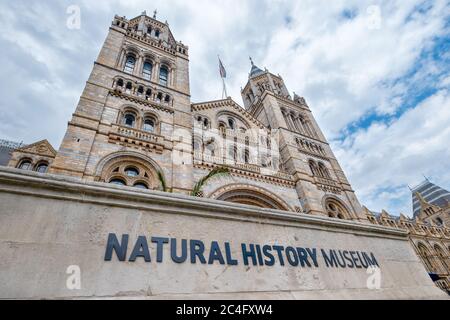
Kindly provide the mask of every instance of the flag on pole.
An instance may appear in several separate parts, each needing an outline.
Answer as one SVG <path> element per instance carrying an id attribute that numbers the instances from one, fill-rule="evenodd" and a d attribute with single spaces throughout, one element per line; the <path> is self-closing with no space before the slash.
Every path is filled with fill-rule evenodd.
<path id="1" fill-rule="evenodd" d="M 222 98 L 223 99 L 228 97 L 227 92 L 226 86 L 225 79 L 227 76 L 227 74 L 224 66 L 221 60 L 219 54 L 218 57 L 219 63 L 219 67 L 220 77 L 221 75 L 223 85 Z"/>
<path id="2" fill-rule="evenodd" d="M 221 60 L 220 61 L 220 56 L 219 59 L 219 67 L 220 75 L 222 78 L 226 78 L 227 74 L 226 75 L 226 71 Z"/>

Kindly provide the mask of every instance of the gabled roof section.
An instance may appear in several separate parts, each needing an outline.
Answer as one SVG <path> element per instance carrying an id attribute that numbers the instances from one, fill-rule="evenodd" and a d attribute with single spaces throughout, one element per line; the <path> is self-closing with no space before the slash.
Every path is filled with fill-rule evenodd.
<path id="1" fill-rule="evenodd" d="M 221 108 L 226 107 L 230 109 L 230 111 L 235 112 L 242 116 L 248 121 L 261 128 L 262 129 L 267 129 L 262 123 L 255 118 L 248 112 L 231 98 L 219 100 L 211 101 L 192 104 L 191 107 L 192 111 L 199 111 L 208 109 Z"/>
<path id="2" fill-rule="evenodd" d="M 51 157 L 55 158 L 57 153 L 56 151 L 48 141 L 48 140 L 44 139 L 35 143 L 17 149 L 15 152 L 20 152 L 39 155 L 44 156 Z"/>
<path id="3" fill-rule="evenodd" d="M 432 183 L 428 179 L 412 190 L 411 189 L 412 195 L 413 209 L 414 217 L 418 217 L 420 213 L 422 208 L 422 204 L 425 202 L 433 206 L 436 206 L 440 208 L 446 208 L 450 203 L 450 192 Z"/>

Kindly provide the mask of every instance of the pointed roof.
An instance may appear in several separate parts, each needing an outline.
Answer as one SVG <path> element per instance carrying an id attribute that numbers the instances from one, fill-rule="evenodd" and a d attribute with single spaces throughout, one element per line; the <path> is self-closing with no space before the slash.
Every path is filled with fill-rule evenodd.
<path id="1" fill-rule="evenodd" d="M 16 149 L 15 151 L 40 155 L 42 156 L 55 157 L 57 153 L 56 151 L 48 141 L 48 140 L 44 139 L 44 140 L 39 141 L 30 145 L 27 145 L 23 147 Z"/>
<path id="2" fill-rule="evenodd" d="M 412 195 L 413 209 L 414 217 L 418 217 L 421 211 L 422 205 L 425 201 L 428 204 L 442 208 L 447 207 L 450 201 L 450 192 L 432 183 L 428 179 L 412 190 L 411 189 Z"/>
<path id="3" fill-rule="evenodd" d="M 251 57 L 250 58 L 250 59 L 252 67 L 249 75 L 249 79 L 260 75 L 265 73 L 265 72 L 255 65 Z"/>

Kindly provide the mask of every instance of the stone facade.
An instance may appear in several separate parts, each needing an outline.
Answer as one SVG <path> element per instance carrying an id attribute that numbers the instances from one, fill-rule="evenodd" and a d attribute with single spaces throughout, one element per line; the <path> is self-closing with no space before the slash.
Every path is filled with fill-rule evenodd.
<path id="1" fill-rule="evenodd" d="M 41 173 L 47 173 L 50 166 L 52 164 L 57 153 L 55 150 L 47 140 L 43 140 L 38 142 L 15 149 L 11 152 L 11 157 L 9 160 L 8 166 L 22 169 L 27 170 L 37 171 Z"/>
<path id="2" fill-rule="evenodd" d="M 242 90 L 243 108 L 230 98 L 192 104 L 190 97 L 189 62 L 189 48 L 180 41 L 176 41 L 167 24 L 143 14 L 133 19 L 115 16 L 104 44 L 98 56 L 57 153 L 45 140 L 15 151 L 9 163 L 10 167 L 36 171 L 65 179 L 76 179 L 86 184 L 107 184 L 112 188 L 147 189 L 148 195 L 157 190 L 181 196 L 192 194 L 201 202 L 219 200 L 244 206 L 249 205 L 265 209 L 276 210 L 301 217 L 351 221 L 361 226 L 374 222 L 372 215 L 362 207 L 304 98 L 295 94 L 291 96 L 281 76 L 259 68 L 252 62 L 248 82 Z M 209 176 L 217 169 L 226 170 L 226 174 Z M 448 262 L 449 248 L 447 242 L 442 243 Z M 447 241 L 449 235 L 441 232 Z"/>
<path id="3" fill-rule="evenodd" d="M 253 64 L 247 84 L 242 92 L 245 109 L 230 99 L 191 104 L 189 78 L 189 48 L 174 38 L 167 24 L 142 14 L 131 20 L 116 16 L 85 87 L 59 150 L 50 165 L 49 172 L 82 178 L 87 181 L 98 181 L 131 185 L 151 189 L 161 189 L 163 185 L 172 192 L 188 194 L 192 192 L 194 184 L 216 167 L 226 167 L 230 172 L 228 177 L 209 179 L 197 195 L 206 197 L 281 209 L 294 212 L 359 221 L 364 221 L 366 217 L 348 181 L 304 99 L 297 96 L 291 97 L 281 77 L 260 69 Z M 141 179 L 127 179 L 125 170 L 132 175 L 137 175 Z M 128 167 L 134 167 L 134 172 L 127 171 Z M 10 166 L 16 166 L 18 162 L 11 162 Z"/>

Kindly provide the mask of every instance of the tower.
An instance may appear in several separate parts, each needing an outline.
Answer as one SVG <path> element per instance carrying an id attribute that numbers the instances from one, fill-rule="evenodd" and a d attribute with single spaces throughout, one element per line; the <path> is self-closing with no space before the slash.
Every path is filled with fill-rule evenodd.
<path id="1" fill-rule="evenodd" d="M 350 184 L 332 151 L 328 142 L 319 127 L 305 99 L 295 94 L 292 98 L 281 76 L 272 74 L 267 69 L 263 70 L 256 66 L 251 59 L 251 68 L 248 81 L 241 93 L 247 111 L 267 127 L 278 132 L 281 161 L 289 174 L 293 176 L 299 198 L 302 203 L 304 211 L 310 214 L 319 215 L 326 215 L 336 218 L 358 220 L 366 220 L 361 206 Z"/>
<path id="2" fill-rule="evenodd" d="M 173 162 L 174 154 L 183 154 L 183 150 L 191 146 L 190 139 L 186 139 L 192 130 L 192 122 L 190 116 L 189 57 L 188 47 L 175 40 L 167 22 L 163 23 L 147 15 L 144 11 L 140 16 L 129 20 L 124 17 L 115 16 L 108 33 L 66 132 L 58 153 L 50 169 L 50 173 L 63 174 L 77 177 L 90 181 L 99 181 L 151 189 L 155 189 L 162 177 L 168 187 L 180 192 L 186 192 L 191 189 L 192 179 L 192 168 L 182 160 Z M 173 179 L 174 175 L 184 179 Z"/>

